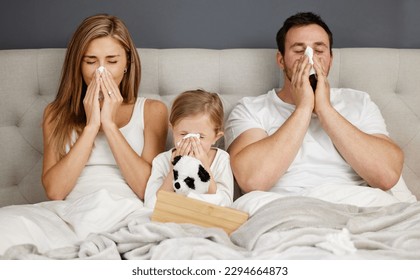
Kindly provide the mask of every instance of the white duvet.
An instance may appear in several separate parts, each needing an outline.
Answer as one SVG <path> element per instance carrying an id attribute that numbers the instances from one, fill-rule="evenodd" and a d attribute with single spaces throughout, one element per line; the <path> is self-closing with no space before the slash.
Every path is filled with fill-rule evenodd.
<path id="1" fill-rule="evenodd" d="M 0 258 L 13 259 L 87 259 L 151 259 L 155 258 L 164 259 L 249 259 L 280 258 L 294 259 L 355 258 L 359 259 L 380 258 L 419 258 L 418 252 L 411 252 L 413 248 L 420 249 L 420 204 L 401 187 L 393 191 L 401 191 L 400 195 L 395 196 L 372 188 L 355 186 L 337 186 L 321 186 L 313 189 L 302 196 L 286 197 L 279 194 L 266 192 L 253 192 L 242 196 L 234 202 L 233 207 L 248 212 L 250 216 L 249 220 L 229 237 L 220 229 L 211 229 L 187 224 L 159 223 L 150 222 L 151 209 L 145 208 L 140 200 L 133 198 L 126 198 L 113 194 L 107 190 L 99 190 L 85 196 L 69 201 L 46 202 L 34 205 L 12 206 L 1 209 L 0 222 Z"/>
<path id="2" fill-rule="evenodd" d="M 390 191 L 386 192 L 379 189 L 364 186 L 344 185 L 326 185 L 310 188 L 300 195 L 304 197 L 311 197 L 334 203 L 353 205 L 360 207 L 370 207 L 385 206 L 401 202 L 407 202 L 411 203 L 416 201 L 415 196 L 410 192 L 402 177 L 399 181 Z M 251 215 L 261 207 L 266 204 L 274 200 L 288 196 L 278 193 L 256 191 L 240 197 L 240 198 L 235 201 L 233 207 L 249 213 Z"/>
<path id="3" fill-rule="evenodd" d="M 105 232 L 127 219 L 133 215 L 144 217 L 145 221 L 149 221 L 151 210 L 144 207 L 142 202 L 136 198 L 128 198 L 115 195 L 104 189 L 102 189 L 76 199 L 63 201 L 51 201 L 30 205 L 20 205 L 5 207 L 0 210 L 0 256 L 11 246 L 19 244 L 32 244 L 36 246 L 41 253 L 54 249 L 63 247 L 72 246 L 81 242 L 91 233 Z"/>

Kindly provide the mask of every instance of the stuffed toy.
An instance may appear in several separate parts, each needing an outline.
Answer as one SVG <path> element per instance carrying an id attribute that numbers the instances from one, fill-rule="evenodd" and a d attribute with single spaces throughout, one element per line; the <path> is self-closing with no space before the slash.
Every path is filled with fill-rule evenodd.
<path id="1" fill-rule="evenodd" d="M 186 196 L 189 192 L 193 191 L 199 193 L 207 193 L 210 183 L 210 175 L 203 166 L 201 162 L 197 159 L 193 157 L 185 155 L 186 156 L 177 156 L 172 160 L 173 168 L 173 172 L 174 178 L 173 183 L 173 187 L 176 193 L 182 194 Z"/>

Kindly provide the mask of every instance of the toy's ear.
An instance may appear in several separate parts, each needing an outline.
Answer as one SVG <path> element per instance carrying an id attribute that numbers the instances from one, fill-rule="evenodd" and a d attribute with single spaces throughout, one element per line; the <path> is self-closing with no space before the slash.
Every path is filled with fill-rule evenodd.
<path id="1" fill-rule="evenodd" d="M 199 166 L 198 175 L 201 181 L 204 182 L 208 182 L 210 179 L 210 175 L 204 167 L 200 164 Z"/>
<path id="2" fill-rule="evenodd" d="M 182 156 L 179 155 L 175 157 L 174 158 L 172 162 L 172 165 L 176 165 L 179 160 L 180 160 Z"/>

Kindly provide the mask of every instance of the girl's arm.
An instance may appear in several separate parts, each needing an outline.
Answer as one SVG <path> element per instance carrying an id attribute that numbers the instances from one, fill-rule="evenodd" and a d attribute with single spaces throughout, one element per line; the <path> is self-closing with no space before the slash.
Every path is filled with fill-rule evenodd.
<path id="1" fill-rule="evenodd" d="M 223 206 L 229 206 L 233 203 L 234 183 L 233 176 L 229 161 L 229 157 L 226 153 L 226 157 L 219 160 L 214 168 L 212 176 L 216 187 L 215 193 L 211 194 L 199 194 L 192 192 L 188 193 L 188 197 L 197 199 L 218 205 Z"/>
<path id="2" fill-rule="evenodd" d="M 148 181 L 145 192 L 144 202 L 145 206 L 150 208 L 154 208 L 156 203 L 157 198 L 156 196 L 159 191 L 164 190 L 169 191 L 173 191 L 172 184 L 173 179 L 172 166 L 170 156 L 170 154 L 168 158 L 168 152 L 159 155 L 153 160 L 151 174 Z"/>

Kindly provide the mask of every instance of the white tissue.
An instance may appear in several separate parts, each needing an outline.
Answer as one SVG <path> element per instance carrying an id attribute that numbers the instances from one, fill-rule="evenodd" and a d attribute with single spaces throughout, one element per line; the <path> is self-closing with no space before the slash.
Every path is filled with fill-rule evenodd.
<path id="1" fill-rule="evenodd" d="M 99 67 L 98 67 L 96 71 L 100 74 L 104 73 L 105 69 L 105 67 L 101 66 Z M 99 94 L 98 100 L 101 101 L 104 99 L 103 93 L 100 89 Z"/>
<path id="2" fill-rule="evenodd" d="M 309 59 L 309 63 L 312 65 L 314 64 L 313 59 L 313 49 L 311 47 L 307 46 L 306 50 L 305 48 L 305 53 L 304 53 Z M 311 75 L 316 73 L 314 67 L 312 66 L 309 74 Z"/>
<path id="3" fill-rule="evenodd" d="M 105 69 L 105 67 L 101 66 L 96 70 L 100 73 L 104 73 Z"/>
<path id="4" fill-rule="evenodd" d="M 198 133 L 189 133 L 182 138 L 184 139 L 188 139 L 186 138 L 194 137 L 198 139 L 200 139 L 200 134 Z"/>
<path id="5" fill-rule="evenodd" d="M 355 244 L 351 241 L 351 237 L 349 232 L 347 228 L 343 228 L 341 232 L 337 233 L 326 234 L 325 241 L 319 243 L 315 246 L 332 252 L 333 254 L 338 255 L 343 255 L 356 252 L 357 250 L 354 245 Z"/>
<path id="6" fill-rule="evenodd" d="M 198 139 L 199 141 L 200 139 L 200 134 L 198 133 L 189 133 L 187 134 L 182 138 L 185 139 L 193 137 Z M 179 146 L 181 141 L 180 140 L 177 144 L 177 146 Z"/>

